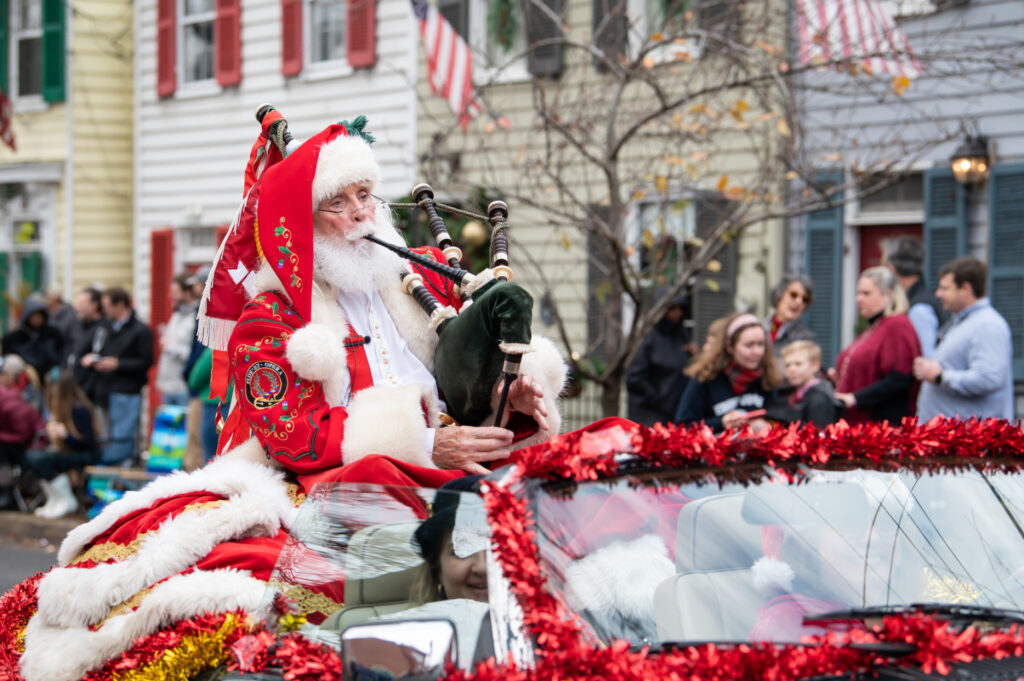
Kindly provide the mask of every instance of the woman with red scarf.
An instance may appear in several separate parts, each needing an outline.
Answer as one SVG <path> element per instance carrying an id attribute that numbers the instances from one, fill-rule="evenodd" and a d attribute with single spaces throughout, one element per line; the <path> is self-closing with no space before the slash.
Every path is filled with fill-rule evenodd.
<path id="1" fill-rule="evenodd" d="M 894 274 L 888 268 L 879 266 L 866 269 L 858 278 L 856 298 L 859 313 L 868 323 L 868 327 L 837 357 L 836 367 L 828 372 L 837 387 L 836 397 L 847 406 L 845 418 L 851 424 L 873 421 L 887 421 L 897 424 L 903 417 L 914 415 L 919 384 L 912 376 L 913 359 L 921 354 L 920 342 L 906 314 L 908 307 L 907 299 Z"/>
<path id="2" fill-rule="evenodd" d="M 746 421 L 757 431 L 769 425 L 761 416 L 771 394 L 781 381 L 774 353 L 770 351 L 766 332 L 757 317 L 748 313 L 736 313 L 727 318 L 724 336 L 708 353 L 703 353 L 687 371 L 698 380 L 688 383 L 676 412 L 676 423 L 703 421 L 716 431 L 739 426 Z"/>

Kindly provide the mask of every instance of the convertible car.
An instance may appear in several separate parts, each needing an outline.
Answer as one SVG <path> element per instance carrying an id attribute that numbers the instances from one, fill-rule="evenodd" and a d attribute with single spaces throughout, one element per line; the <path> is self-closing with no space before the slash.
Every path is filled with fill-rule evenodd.
<path id="1" fill-rule="evenodd" d="M 758 437 L 744 431 L 715 435 L 703 427 L 639 429 L 614 419 L 527 450 L 519 461 L 482 479 L 477 490 L 448 492 L 364 485 L 321 487 L 309 495 L 278 562 L 273 582 L 310 584 L 345 577 L 345 606 L 316 627 L 304 620 L 302 597 L 267 597 L 264 622 L 245 622 L 230 613 L 215 613 L 182 629 L 179 644 L 160 657 L 146 656 L 147 639 L 90 678 L 342 678 L 362 681 L 441 678 L 478 681 L 497 679 L 821 679 L 840 676 L 902 679 L 949 675 L 964 679 L 1024 677 L 1024 458 L 1024 432 L 1009 423 L 941 420 L 922 424 L 777 428 Z M 415 531 L 439 507 L 456 508 L 446 549 L 465 561 L 477 554 L 486 582 L 469 577 L 467 591 L 439 588 L 422 562 Z"/>

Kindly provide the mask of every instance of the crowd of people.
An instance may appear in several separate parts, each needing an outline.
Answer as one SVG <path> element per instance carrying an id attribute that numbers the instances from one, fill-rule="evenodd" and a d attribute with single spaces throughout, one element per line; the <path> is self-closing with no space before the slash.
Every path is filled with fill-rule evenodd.
<path id="1" fill-rule="evenodd" d="M 1013 418 L 1012 342 L 1009 326 L 986 298 L 987 265 L 973 256 L 964 256 L 942 265 L 934 294 L 926 288 L 923 278 L 925 252 L 920 242 L 908 237 L 899 239 L 885 255 L 885 264 L 863 270 L 857 280 L 856 305 L 860 320 L 855 339 L 839 352 L 833 367 L 821 367 L 822 350 L 801 318 L 814 299 L 813 281 L 803 276 L 786 276 L 769 294 L 774 312 L 765 320 L 741 311 L 711 323 L 701 352 L 691 359 L 693 345 L 682 325 L 682 305 L 673 305 L 638 350 L 626 375 L 631 418 L 645 424 L 703 422 L 717 430 L 748 424 L 756 431 L 776 422 L 799 422 L 825 426 L 842 418 L 851 423 L 898 421 L 905 417 Z"/>
<path id="2" fill-rule="evenodd" d="M 57 289 L 30 296 L 22 306 L 19 324 L 0 341 L 0 509 L 18 506 L 45 517 L 59 517 L 79 510 L 77 491 L 83 481 L 80 471 L 91 464 L 116 465 L 134 462 L 140 451 L 139 431 L 145 386 L 154 360 L 154 342 L 152 330 L 137 317 L 126 289 L 88 287 L 77 293 L 73 305 L 66 303 Z M 200 461 L 213 458 L 216 448 L 216 402 L 209 409 L 209 351 L 196 341 L 196 315 L 205 279 L 201 276 L 181 274 L 169 283 L 174 312 L 158 338 L 161 350 L 155 379 L 163 405 L 191 405 L 190 428 L 194 430 Z M 20 492 L 38 488 L 37 504 Z"/>

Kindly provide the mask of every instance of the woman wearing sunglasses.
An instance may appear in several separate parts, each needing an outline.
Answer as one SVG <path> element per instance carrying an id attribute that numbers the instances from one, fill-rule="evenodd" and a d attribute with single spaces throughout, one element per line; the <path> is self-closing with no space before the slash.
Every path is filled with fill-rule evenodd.
<path id="1" fill-rule="evenodd" d="M 765 321 L 765 328 L 769 335 L 773 347 L 777 355 L 789 343 L 799 340 L 815 341 L 815 333 L 802 323 L 802 316 L 813 300 L 813 283 L 809 277 L 787 274 L 770 290 L 770 301 L 775 312 Z"/>

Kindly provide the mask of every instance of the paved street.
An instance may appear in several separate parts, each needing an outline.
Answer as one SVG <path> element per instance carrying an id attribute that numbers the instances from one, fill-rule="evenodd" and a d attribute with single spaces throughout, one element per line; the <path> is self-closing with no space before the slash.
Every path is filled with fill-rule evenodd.
<path id="1" fill-rule="evenodd" d="M 56 546 L 48 543 L 42 544 L 43 540 L 37 540 L 33 542 L 18 542 L 6 540 L 0 540 L 0 593 L 5 592 L 15 585 L 36 572 L 46 570 L 56 562 Z"/>

